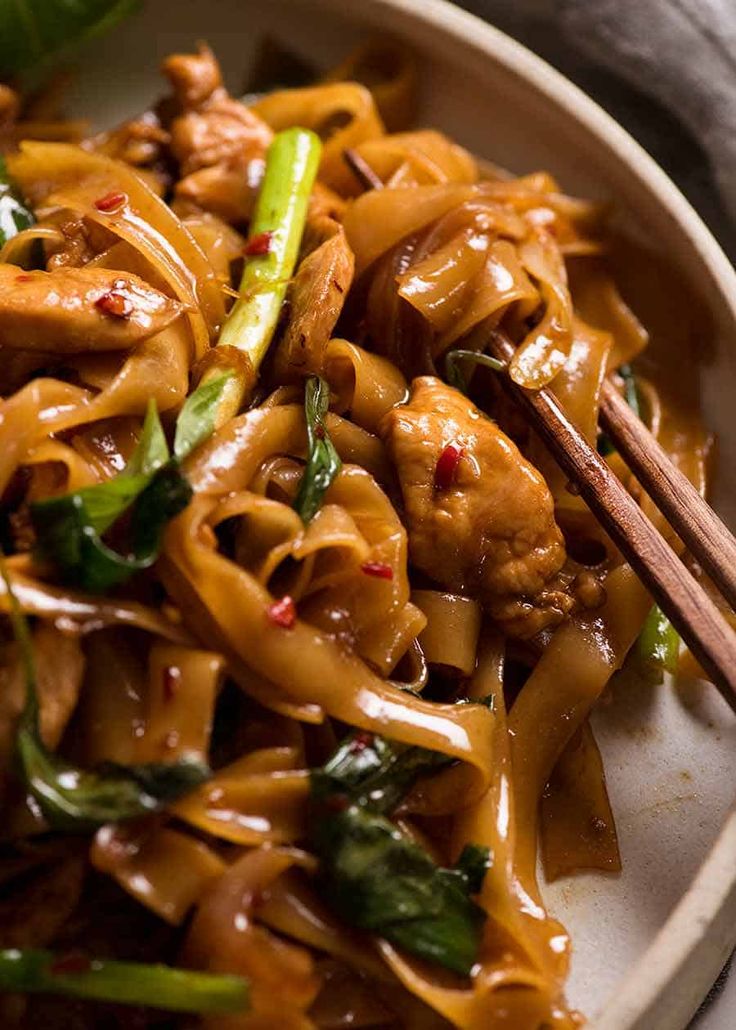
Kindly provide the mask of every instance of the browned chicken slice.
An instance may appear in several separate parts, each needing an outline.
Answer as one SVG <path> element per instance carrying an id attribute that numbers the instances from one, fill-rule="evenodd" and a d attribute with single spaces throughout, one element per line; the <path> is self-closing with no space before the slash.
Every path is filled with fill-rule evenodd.
<path id="1" fill-rule="evenodd" d="M 326 348 L 352 282 L 354 270 L 354 257 L 341 227 L 332 237 L 326 240 L 302 261 L 289 292 L 289 319 L 278 352 L 278 369 L 285 375 L 297 375 L 322 371 Z"/>
<path id="2" fill-rule="evenodd" d="M 481 414 L 462 394 L 433 377 L 414 379 L 408 404 L 390 410 L 380 429 L 398 473 L 405 507 L 412 561 L 417 567 L 446 588 L 478 596 L 508 634 L 525 638 L 562 620 L 574 603 L 563 584 L 555 581 L 566 559 L 564 542 L 554 516 L 553 499 L 542 476 L 520 453 L 514 443 L 488 418 Z"/>
<path id="3" fill-rule="evenodd" d="M 165 328 L 181 314 L 182 308 L 178 302 L 150 286 L 135 274 L 94 267 L 59 267 L 49 272 L 26 272 L 15 265 L 3 264 L 0 268 L 0 347 L 25 350 L 53 350 L 56 354 L 131 348 Z"/>
<path id="4" fill-rule="evenodd" d="M 155 112 L 147 111 L 136 118 L 129 119 L 110 131 L 101 132 L 84 141 L 82 145 L 84 149 L 97 151 L 136 167 L 150 167 L 163 159 L 164 149 L 170 142 L 169 133 L 163 129 Z"/>
<path id="5" fill-rule="evenodd" d="M 198 54 L 174 54 L 163 63 L 163 71 L 171 82 L 180 111 L 170 124 L 171 151 L 178 163 L 182 180 L 176 185 L 176 194 L 233 221 L 246 220 L 250 215 L 265 152 L 272 138 L 271 129 L 242 103 L 230 97 L 225 88 L 217 61 L 207 46 L 201 45 Z"/>

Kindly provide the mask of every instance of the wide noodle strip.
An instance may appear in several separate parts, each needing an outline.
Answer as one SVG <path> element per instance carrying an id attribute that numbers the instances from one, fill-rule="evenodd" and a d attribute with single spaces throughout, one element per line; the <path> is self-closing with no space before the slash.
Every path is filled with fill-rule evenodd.
<path id="1" fill-rule="evenodd" d="M 706 343 L 699 309 L 660 269 L 657 256 L 626 249 L 606 227 L 608 205 L 571 197 L 548 171 L 512 176 L 494 139 L 485 161 L 436 128 L 413 124 L 422 61 L 397 40 L 365 41 L 329 72 L 312 71 L 270 42 L 245 100 L 230 95 L 208 46 L 165 60 L 168 94 L 122 124 L 75 145 L 75 127 L 0 84 L 5 158 L 0 160 L 0 790 L 3 848 L 0 857 L 0 1024 L 95 1028 L 111 1021 L 180 1030 L 384 1030 L 574 1030 L 584 1022 L 564 993 L 574 942 L 546 906 L 536 861 L 548 879 L 621 869 L 615 818 L 590 717 L 621 667 L 647 691 L 677 665 L 679 638 L 505 390 L 503 375 L 530 390 L 548 387 L 680 555 L 684 548 L 599 428 L 599 398 L 607 375 L 678 466 L 705 493 L 712 443 L 697 410 L 697 363 Z M 516 349 L 508 368 L 485 353 L 491 333 L 502 332 Z"/>
<path id="2" fill-rule="evenodd" d="M 383 134 L 383 126 L 370 92 L 358 83 L 341 82 L 296 90 L 277 91 L 258 100 L 251 109 L 274 129 L 279 130 L 298 125 L 311 129 L 325 139 L 319 178 L 327 185 L 339 192 L 351 194 L 358 191 L 355 179 L 343 159 L 343 150 Z"/>

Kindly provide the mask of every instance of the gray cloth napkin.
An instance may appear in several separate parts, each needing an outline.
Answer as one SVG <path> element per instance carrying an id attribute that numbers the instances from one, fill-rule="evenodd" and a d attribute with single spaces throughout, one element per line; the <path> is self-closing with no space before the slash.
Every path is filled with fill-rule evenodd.
<path id="1" fill-rule="evenodd" d="M 459 0 L 460 4 L 528 45 L 590 94 L 635 136 L 680 186 L 732 258 L 736 261 L 736 0 Z"/>

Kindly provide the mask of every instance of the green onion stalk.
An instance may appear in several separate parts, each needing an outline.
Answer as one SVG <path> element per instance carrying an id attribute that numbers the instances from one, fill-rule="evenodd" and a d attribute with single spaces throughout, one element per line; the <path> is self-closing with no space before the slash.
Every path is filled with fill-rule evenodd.
<path id="1" fill-rule="evenodd" d="M 0 949 L 0 991 L 54 994 L 82 999 L 146 1007 L 195 1014 L 233 1013 L 245 1011 L 248 1006 L 248 983 L 241 976 L 216 974 L 174 968 L 163 965 L 109 960 L 89 959 L 75 953 L 66 956 L 39 949 Z"/>
<path id="2" fill-rule="evenodd" d="M 216 348 L 234 347 L 248 360 L 233 369 L 233 374 L 221 398 L 216 418 L 217 428 L 239 412 L 252 385 L 251 371 L 256 373 L 266 354 L 276 329 L 288 285 L 295 268 L 305 224 L 309 200 L 321 157 L 321 141 L 312 131 L 294 127 L 276 134 L 267 154 L 265 173 L 250 228 L 250 239 L 268 241 L 263 250 L 246 257 L 238 298 L 223 327 Z M 218 374 L 216 365 L 204 376 L 204 382 Z"/>

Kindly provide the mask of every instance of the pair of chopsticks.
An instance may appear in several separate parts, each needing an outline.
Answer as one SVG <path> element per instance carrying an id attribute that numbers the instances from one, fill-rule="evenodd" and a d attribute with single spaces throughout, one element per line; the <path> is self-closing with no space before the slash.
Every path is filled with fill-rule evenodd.
<path id="1" fill-rule="evenodd" d="M 501 384 L 526 414 L 562 468 L 688 646 L 731 708 L 736 712 L 736 635 L 717 607 L 594 448 L 567 417 L 554 394 L 546 389 L 532 391 L 521 388 L 502 372 Z M 695 558 L 710 575 L 729 605 L 736 608 L 736 540 L 619 394 L 611 381 L 606 379 L 601 390 L 600 423 L 635 476 Z M 356 152 L 347 150 L 344 158 L 366 190 L 382 188 L 384 183 Z M 488 349 L 493 356 L 508 364 L 516 351 L 511 341 L 500 331 L 491 332 Z"/>

